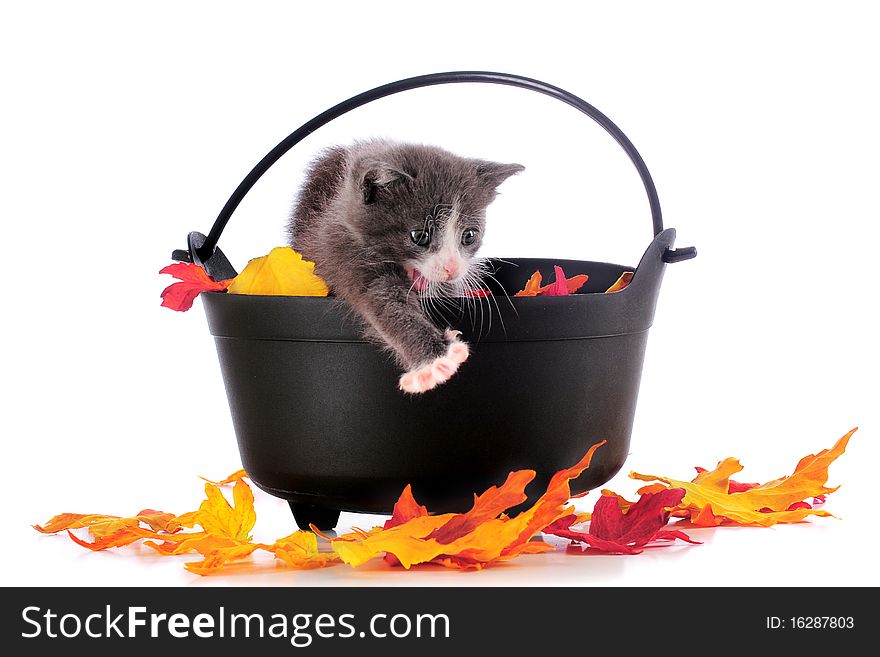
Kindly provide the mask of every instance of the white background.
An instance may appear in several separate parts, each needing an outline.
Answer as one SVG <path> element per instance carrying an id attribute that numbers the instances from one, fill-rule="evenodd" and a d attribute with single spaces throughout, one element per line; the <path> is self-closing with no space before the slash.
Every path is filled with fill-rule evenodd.
<path id="1" fill-rule="evenodd" d="M 4 585 L 425 585 L 832 585 L 876 585 L 877 354 L 878 129 L 877 24 L 866 3 L 742 2 L 724 8 L 700 2 L 613 3 L 325 3 L 56 3 L 5 4 L 0 25 L 3 300 L 2 337 L 3 538 L 0 576 Z M 158 294 L 171 280 L 157 275 L 190 230 L 206 231 L 235 185 L 274 144 L 318 112 L 358 92 L 407 76 L 454 69 L 498 70 L 539 78 L 583 97 L 611 117 L 636 144 L 654 175 L 668 225 L 678 229 L 678 245 L 697 245 L 698 259 L 668 267 L 649 344 L 628 469 L 689 479 L 693 467 L 737 455 L 746 466 L 742 481 L 764 481 L 790 472 L 800 457 L 827 447 L 853 426 L 861 425 L 847 452 L 831 469 L 831 484 L 843 484 L 825 507 L 837 516 L 791 527 L 696 530 L 705 545 L 667 547 L 636 556 L 530 556 L 476 574 L 430 568 L 408 573 L 377 565 L 297 573 L 266 562 L 231 575 L 203 578 L 185 572 L 179 559 L 160 559 L 146 548 L 91 554 L 62 537 L 41 537 L 28 526 L 63 511 L 131 514 L 146 506 L 180 513 L 195 508 L 202 496 L 199 474 L 219 478 L 240 466 L 217 360 L 199 303 L 186 315 L 160 308 Z M 323 146 L 376 135 L 435 143 L 466 155 L 521 162 L 527 171 L 508 182 L 490 212 L 486 252 L 636 263 L 651 237 L 647 204 L 634 169 L 608 136 L 576 111 L 535 93 L 483 85 L 458 85 L 411 92 L 364 107 L 311 136 L 266 175 L 236 213 L 220 244 L 237 267 L 282 242 L 282 229 L 306 161 Z M 294 529 L 285 503 L 260 494 L 256 538 L 270 541 Z M 343 515 L 341 526 L 368 526 L 382 519 Z M 637 488 L 623 473 L 608 485 L 624 494 Z"/>

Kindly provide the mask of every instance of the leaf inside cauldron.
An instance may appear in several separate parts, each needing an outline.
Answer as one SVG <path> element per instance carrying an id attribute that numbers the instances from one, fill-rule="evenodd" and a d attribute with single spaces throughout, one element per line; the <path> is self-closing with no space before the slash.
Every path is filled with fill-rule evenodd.
<path id="1" fill-rule="evenodd" d="M 304 260 L 302 256 L 290 247 L 275 247 L 268 255 L 252 259 L 241 273 L 233 279 L 228 289 L 228 293 L 239 294 L 285 296 L 327 296 L 329 291 L 325 282 L 314 273 L 315 263 Z"/>
<path id="2" fill-rule="evenodd" d="M 562 267 L 555 265 L 554 268 L 555 278 L 554 282 L 548 285 L 541 287 L 542 279 L 541 271 L 535 271 L 526 283 L 525 287 L 514 295 L 518 297 L 525 296 L 563 296 L 576 293 L 587 281 L 589 276 L 585 274 L 580 274 L 567 279 Z"/>

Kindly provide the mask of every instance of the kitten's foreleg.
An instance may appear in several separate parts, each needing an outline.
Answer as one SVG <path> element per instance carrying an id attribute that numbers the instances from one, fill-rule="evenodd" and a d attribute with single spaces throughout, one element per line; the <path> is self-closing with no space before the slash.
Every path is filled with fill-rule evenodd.
<path id="1" fill-rule="evenodd" d="M 374 281 L 364 295 L 360 295 L 353 305 L 368 323 L 370 332 L 380 337 L 393 351 L 398 361 L 407 371 L 400 377 L 399 386 L 404 392 L 413 393 L 425 392 L 448 380 L 468 357 L 469 353 L 468 345 L 459 340 L 459 332 L 449 330 L 443 331 L 437 327 L 426 317 L 414 293 L 396 279 L 381 278 Z"/>

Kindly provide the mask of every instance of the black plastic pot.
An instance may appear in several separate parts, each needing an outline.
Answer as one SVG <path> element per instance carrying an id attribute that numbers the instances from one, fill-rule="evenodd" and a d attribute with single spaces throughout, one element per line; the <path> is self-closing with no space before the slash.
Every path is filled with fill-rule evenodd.
<path id="1" fill-rule="evenodd" d="M 554 86 L 514 75 L 483 72 L 451 72 L 411 78 L 373 89 L 327 110 L 282 141 L 247 176 L 225 206 L 208 236 L 191 232 L 187 251 L 175 251 L 174 258 L 202 264 L 216 280 L 236 275 L 216 243 L 232 212 L 257 179 L 284 153 L 317 128 L 353 108 L 400 91 L 437 84 L 468 82 L 501 83 L 541 92 L 570 104 L 600 123 L 628 153 L 646 186 L 655 233 L 628 287 L 619 293 L 602 294 L 629 267 L 599 262 L 523 259 L 496 262 L 495 281 L 486 281 L 494 293 L 492 325 L 489 329 L 486 305 L 468 304 L 445 318 L 473 346 L 471 358 L 449 382 L 423 395 L 405 395 L 397 389 L 398 370 L 376 346 L 364 341 L 345 304 L 335 298 L 254 296 L 213 293 L 203 295 L 210 330 L 215 339 L 244 468 L 259 488 L 289 501 L 299 527 L 333 528 L 341 511 L 389 513 L 402 488 L 410 482 L 416 498 L 434 511 L 466 511 L 474 493 L 501 482 L 512 469 L 532 468 L 539 473 L 527 491 L 532 497 L 543 490 L 554 472 L 577 462 L 594 442 L 608 441 L 594 456 L 591 467 L 571 485 L 576 493 L 604 484 L 622 467 L 628 452 L 648 332 L 652 323 L 665 264 L 695 257 L 695 248 L 673 249 L 675 229 L 663 229 L 659 203 L 651 177 L 635 147 L 609 119 L 584 101 Z M 553 264 L 560 264 L 568 274 L 589 273 L 589 281 L 580 293 L 565 297 L 509 298 L 537 268 L 551 281 Z"/>

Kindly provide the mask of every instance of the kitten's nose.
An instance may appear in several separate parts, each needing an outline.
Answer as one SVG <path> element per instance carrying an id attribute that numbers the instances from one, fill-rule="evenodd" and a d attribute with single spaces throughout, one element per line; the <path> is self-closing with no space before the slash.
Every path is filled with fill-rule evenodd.
<path id="1" fill-rule="evenodd" d="M 459 270 L 459 262 L 453 259 L 449 259 L 444 265 L 444 270 L 449 278 L 453 278 L 457 274 Z"/>

